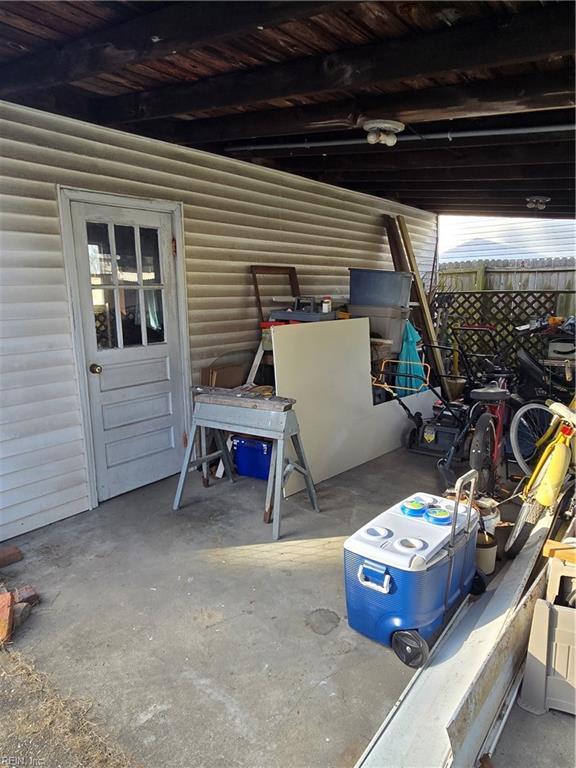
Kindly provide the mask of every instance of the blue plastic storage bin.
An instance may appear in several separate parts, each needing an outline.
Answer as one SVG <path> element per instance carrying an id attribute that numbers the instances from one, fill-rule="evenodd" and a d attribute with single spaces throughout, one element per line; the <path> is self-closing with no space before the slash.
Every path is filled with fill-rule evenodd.
<path id="1" fill-rule="evenodd" d="M 382 307 L 409 307 L 412 276 L 410 273 L 360 268 L 350 268 L 350 304 L 364 306 L 370 305 Z"/>
<path id="2" fill-rule="evenodd" d="M 270 441 L 253 438 L 235 437 L 232 442 L 234 459 L 238 475 L 253 477 L 267 481 L 270 467 L 272 447 L 272 442 Z"/>

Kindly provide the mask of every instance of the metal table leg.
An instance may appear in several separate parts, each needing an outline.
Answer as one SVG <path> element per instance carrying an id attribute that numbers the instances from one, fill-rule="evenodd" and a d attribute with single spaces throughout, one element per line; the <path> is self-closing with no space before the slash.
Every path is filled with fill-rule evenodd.
<path id="1" fill-rule="evenodd" d="M 277 445 L 277 441 L 273 439 L 269 473 L 268 477 L 266 495 L 264 515 L 264 522 L 268 524 L 268 523 L 272 522 L 273 517 L 272 514 L 272 500 L 276 467 Z"/>
<path id="2" fill-rule="evenodd" d="M 200 428 L 200 456 L 204 458 L 207 454 L 207 445 L 206 428 L 202 426 Z M 205 488 L 209 486 L 209 469 L 207 461 L 202 461 L 202 481 Z"/>
<path id="3" fill-rule="evenodd" d="M 273 520 L 273 540 L 278 540 L 280 535 L 281 512 L 284 469 L 284 463 L 285 443 L 284 439 L 280 439 L 275 442 L 277 442 L 276 465 L 275 472 L 274 495 Z"/>
<path id="4" fill-rule="evenodd" d="M 302 444 L 299 433 L 292 435 L 292 440 L 297 456 L 299 462 L 306 472 L 304 476 L 309 497 L 311 503 L 313 508 L 316 512 L 320 512 L 318 504 L 316 491 Z"/>
<path id="5" fill-rule="evenodd" d="M 222 453 L 221 460 L 223 463 L 225 471 L 228 476 L 229 482 L 234 483 L 234 479 L 232 463 L 231 461 L 226 438 L 221 430 L 215 429 L 214 433 L 217 449 Z"/>
<path id="6" fill-rule="evenodd" d="M 178 484 L 173 504 L 173 510 L 177 511 L 180 505 L 186 479 L 188 472 L 188 468 L 194 448 L 196 429 L 196 425 L 193 423 L 191 432 L 189 436 Z"/>

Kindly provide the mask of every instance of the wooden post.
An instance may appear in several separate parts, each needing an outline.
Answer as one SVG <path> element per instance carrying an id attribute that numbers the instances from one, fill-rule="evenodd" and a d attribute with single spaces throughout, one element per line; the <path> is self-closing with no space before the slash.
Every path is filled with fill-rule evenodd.
<path id="1" fill-rule="evenodd" d="M 431 354 L 442 389 L 449 400 L 452 396 L 450 386 L 446 376 L 446 372 L 441 352 L 437 347 L 438 341 L 424 285 L 422 281 L 405 220 L 402 215 L 398 215 L 397 220 L 405 252 L 413 277 L 415 290 L 421 311 L 424 330 L 428 342 L 431 346 Z"/>
<path id="2" fill-rule="evenodd" d="M 479 264 L 476 270 L 475 281 L 475 291 L 483 291 L 485 287 L 485 274 L 486 268 L 485 264 Z"/>

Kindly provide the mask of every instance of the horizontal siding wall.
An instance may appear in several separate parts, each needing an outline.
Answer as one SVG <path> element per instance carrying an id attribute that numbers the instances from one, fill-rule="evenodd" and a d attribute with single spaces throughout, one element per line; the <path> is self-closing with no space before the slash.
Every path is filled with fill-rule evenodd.
<path id="1" fill-rule="evenodd" d="M 185 251 L 190 349 L 194 380 L 199 369 L 223 354 L 255 348 L 259 337 L 257 312 L 248 267 L 252 263 L 293 265 L 297 268 L 303 293 L 345 295 L 348 290 L 348 267 L 393 268 L 381 223 L 381 213 L 404 213 L 422 271 L 430 271 L 436 243 L 437 221 L 433 214 L 322 184 L 289 174 L 0 102 L 1 172 L 0 223 L 0 317 L 2 321 L 0 384 L 2 403 L 2 501 L 0 535 L 30 528 L 87 508 L 87 470 L 83 454 L 79 398 L 73 354 L 56 185 L 108 193 L 182 202 L 184 206 Z M 287 295 L 284 280 L 272 278 L 264 281 L 267 295 Z"/>

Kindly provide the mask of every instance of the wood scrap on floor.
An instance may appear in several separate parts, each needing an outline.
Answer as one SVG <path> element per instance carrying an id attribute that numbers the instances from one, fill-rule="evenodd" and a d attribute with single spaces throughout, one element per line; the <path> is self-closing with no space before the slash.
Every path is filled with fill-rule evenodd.
<path id="1" fill-rule="evenodd" d="M 23 554 L 21 550 L 16 546 L 10 545 L 0 547 L 0 567 L 4 567 L 12 564 L 19 561 L 23 558 Z"/>
<path id="2" fill-rule="evenodd" d="M 543 556 L 549 558 L 556 558 L 567 563 L 576 564 L 576 546 L 575 542 L 557 541 L 549 539 L 544 543 L 543 552 Z"/>
<path id="3" fill-rule="evenodd" d="M 32 607 L 40 602 L 40 595 L 33 586 L 27 585 L 9 590 L 0 582 L 0 646 L 9 643 L 11 640 L 15 629 L 22 625 L 29 616 Z"/>
<path id="4" fill-rule="evenodd" d="M 0 645 L 6 643 L 11 639 L 13 626 L 13 594 L 7 591 L 5 592 L 0 592 Z"/>

